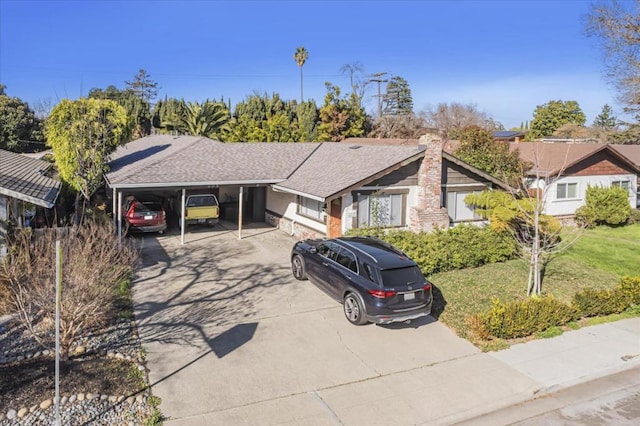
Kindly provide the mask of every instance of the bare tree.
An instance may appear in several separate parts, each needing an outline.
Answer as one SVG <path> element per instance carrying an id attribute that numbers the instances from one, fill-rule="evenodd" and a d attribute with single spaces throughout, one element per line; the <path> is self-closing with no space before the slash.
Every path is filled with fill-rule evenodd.
<path id="1" fill-rule="evenodd" d="M 435 108 L 431 108 L 426 111 L 426 116 L 427 126 L 439 129 L 444 140 L 448 140 L 455 137 L 455 131 L 467 127 L 476 126 L 485 128 L 489 126 L 493 126 L 493 122 L 487 114 L 479 111 L 475 105 L 471 104 L 463 104 L 454 102 L 452 103 L 440 103 Z"/>
<path id="2" fill-rule="evenodd" d="M 558 254 L 572 246 L 583 233 L 584 226 L 575 223 L 564 225 L 556 218 L 544 213 L 548 198 L 549 189 L 554 187 L 562 177 L 566 167 L 569 150 L 567 150 L 562 167 L 550 173 L 544 172 L 547 168 L 538 143 L 531 159 L 532 167 L 527 176 L 522 181 L 520 187 L 512 188 L 508 192 L 488 191 L 478 194 L 471 194 L 464 199 L 466 203 L 476 207 L 476 212 L 486 218 L 490 219 L 490 224 L 494 229 L 508 231 L 520 247 L 520 255 L 530 265 L 526 286 L 528 295 L 541 295 L 544 271 L 549 262 Z"/>
<path id="3" fill-rule="evenodd" d="M 60 238 L 63 251 L 63 283 L 61 311 L 61 356 L 67 360 L 72 345 L 81 335 L 108 322 L 114 311 L 118 286 L 132 274 L 137 255 L 132 246 L 124 241 L 119 244 L 110 222 L 101 223 L 88 221 L 82 227 L 49 229 L 44 234 L 35 236 L 29 231 L 20 231 L 15 236 L 6 259 L 0 265 L 0 286 L 7 297 L 5 304 L 42 347 L 51 349 L 53 345 L 51 338 L 55 316 L 55 241 Z"/>
<path id="4" fill-rule="evenodd" d="M 425 134 L 429 129 L 424 115 L 406 114 L 400 115 L 383 115 L 375 120 L 372 131 L 370 132 L 369 137 L 390 138 L 397 138 L 416 139 Z"/>
<path id="5" fill-rule="evenodd" d="M 587 17 L 586 28 L 587 35 L 598 39 L 601 44 L 605 60 L 606 74 L 609 80 L 618 91 L 620 100 L 627 105 L 627 111 L 640 113 L 640 48 L 640 1 L 618 1 L 614 0 L 606 2 L 601 1 L 593 4 L 590 12 Z"/>
<path id="6" fill-rule="evenodd" d="M 353 63 L 344 65 L 340 68 L 340 72 L 349 76 L 349 79 L 353 94 L 355 95 L 359 107 L 362 108 L 362 101 L 368 88 L 372 81 L 363 79 L 364 73 L 364 68 L 360 62 L 355 62 Z"/>

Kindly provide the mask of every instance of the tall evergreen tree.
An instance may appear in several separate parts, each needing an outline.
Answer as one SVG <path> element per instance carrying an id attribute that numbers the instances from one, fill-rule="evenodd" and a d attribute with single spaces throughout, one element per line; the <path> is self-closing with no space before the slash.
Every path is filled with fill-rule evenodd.
<path id="1" fill-rule="evenodd" d="M 606 103 L 602 108 L 601 112 L 596 117 L 594 120 L 593 125 L 595 127 L 608 131 L 615 129 L 618 123 L 617 118 L 613 115 L 613 111 L 611 107 Z"/>
<path id="2" fill-rule="evenodd" d="M 413 113 L 413 103 L 411 91 L 408 82 L 403 78 L 398 76 L 394 76 L 389 81 L 386 88 L 386 92 L 383 96 L 383 115 L 396 115 L 409 114 Z"/>
<path id="3" fill-rule="evenodd" d="M 127 90 L 131 90 L 136 96 L 147 103 L 151 103 L 157 96 L 159 89 L 158 83 L 152 79 L 145 69 L 140 69 L 138 73 L 134 76 L 133 80 L 125 82 Z"/>

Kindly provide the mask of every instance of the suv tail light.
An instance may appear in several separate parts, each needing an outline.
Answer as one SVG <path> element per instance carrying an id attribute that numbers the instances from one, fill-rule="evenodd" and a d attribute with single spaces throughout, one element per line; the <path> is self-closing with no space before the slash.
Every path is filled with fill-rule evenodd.
<path id="1" fill-rule="evenodd" d="M 429 283 L 427 283 L 423 288 L 424 291 L 427 292 L 431 290 L 431 284 Z"/>
<path id="2" fill-rule="evenodd" d="M 396 295 L 396 291 L 373 290 L 369 290 L 368 293 L 374 297 L 382 299 L 391 297 L 395 295 Z"/>

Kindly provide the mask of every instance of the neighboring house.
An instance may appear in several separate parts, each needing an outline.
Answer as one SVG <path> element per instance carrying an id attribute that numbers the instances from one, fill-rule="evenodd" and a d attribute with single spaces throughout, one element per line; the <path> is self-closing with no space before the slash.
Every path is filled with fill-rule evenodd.
<path id="1" fill-rule="evenodd" d="M 15 153 L 0 149 L 0 240 L 2 240 L 6 232 L 6 224 L 8 220 L 14 222 L 19 226 L 25 226 L 33 215 L 36 206 L 50 209 L 54 207 L 61 186 L 60 182 L 50 177 L 49 174 L 52 169 L 52 164 L 42 160 L 30 158 L 24 155 Z"/>
<path id="2" fill-rule="evenodd" d="M 160 192 L 167 197 L 176 199 L 186 192 L 211 192 L 217 195 L 226 212 L 226 219 L 265 221 L 299 237 L 320 236 L 338 237 L 351 228 L 375 225 L 389 226 L 415 230 L 432 230 L 435 226 L 445 228 L 455 223 L 479 220 L 464 203 L 464 196 L 470 192 L 496 187 L 507 188 L 504 183 L 442 151 L 440 142 L 421 145 L 417 143 L 389 145 L 382 143 L 222 143 L 202 137 L 155 135 L 134 141 L 118 149 L 113 156 L 106 178 L 108 186 L 113 190 L 114 210 L 119 196 L 144 192 Z"/>
<path id="3" fill-rule="evenodd" d="M 611 146 L 627 158 L 640 169 L 640 145 L 630 145 L 612 144 Z M 636 198 L 637 208 L 640 208 L 640 174 L 638 174 L 636 185 Z"/>
<path id="4" fill-rule="evenodd" d="M 584 205 L 588 186 L 599 186 L 603 187 L 618 186 L 628 189 L 630 205 L 635 208 L 638 204 L 638 177 L 640 173 L 639 167 L 617 148 L 607 144 L 577 144 L 530 142 L 528 143 L 512 143 L 509 147 L 513 150 L 517 148 L 522 159 L 530 163 L 533 167 L 527 172 L 531 189 L 544 189 L 546 195 L 544 213 L 560 217 L 575 215 L 575 210 Z"/>
<path id="5" fill-rule="evenodd" d="M 523 141 L 526 135 L 526 132 L 520 131 L 494 131 L 493 136 L 494 140 L 498 141 L 509 142 L 518 142 Z"/>

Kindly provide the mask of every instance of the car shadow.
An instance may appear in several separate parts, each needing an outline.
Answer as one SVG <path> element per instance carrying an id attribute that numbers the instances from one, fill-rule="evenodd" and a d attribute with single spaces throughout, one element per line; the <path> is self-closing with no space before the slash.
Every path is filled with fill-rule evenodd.
<path id="1" fill-rule="evenodd" d="M 411 328 L 418 328 L 438 321 L 431 315 L 427 316 L 421 317 L 409 321 L 401 322 L 396 322 L 388 324 L 377 324 L 377 326 L 383 328 L 393 330 Z"/>

